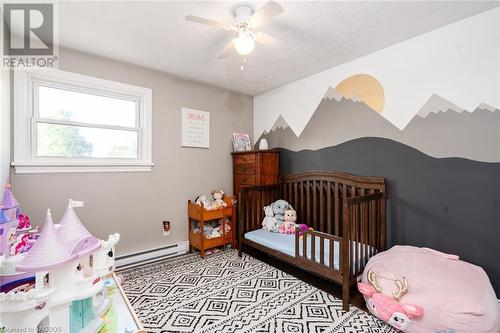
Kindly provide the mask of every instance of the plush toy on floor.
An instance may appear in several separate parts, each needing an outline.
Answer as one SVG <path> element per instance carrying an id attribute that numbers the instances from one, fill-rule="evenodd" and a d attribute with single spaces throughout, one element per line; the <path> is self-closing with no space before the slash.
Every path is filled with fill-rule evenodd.
<path id="1" fill-rule="evenodd" d="M 444 253 L 435 250 L 410 246 L 395 246 L 390 249 L 379 253 L 371 258 L 365 268 L 358 288 L 364 296 L 369 312 L 402 331 L 409 333 L 449 332 L 460 333 L 485 333 L 500 332 L 500 306 L 488 277 L 482 268 L 460 260 L 458 256 Z M 398 301 L 404 295 L 403 302 Z M 391 296 L 391 290 L 396 290 Z"/>
<path id="2" fill-rule="evenodd" d="M 399 301 L 408 291 L 408 281 L 404 276 L 402 281 L 398 280 L 394 280 L 398 290 L 393 291 L 393 296 L 391 297 L 384 294 L 380 285 L 377 280 L 376 274 L 370 270 L 367 275 L 371 285 L 359 282 L 357 286 L 359 291 L 364 295 L 368 297 L 367 306 L 372 313 L 385 322 L 402 331 L 407 330 L 411 322 L 411 318 L 422 317 L 425 311 L 419 306 L 411 304 L 401 303 Z"/>
<path id="3" fill-rule="evenodd" d="M 284 215 L 284 219 L 283 223 L 280 224 L 279 229 L 279 233 L 284 234 L 295 234 L 296 226 L 295 221 L 296 223 L 297 218 L 296 211 L 292 209 L 289 209 L 285 211 Z"/>
<path id="4" fill-rule="evenodd" d="M 262 223 L 264 231 L 265 230 L 271 232 L 278 232 L 278 230 L 279 226 L 278 226 L 276 218 L 274 216 L 273 210 L 271 205 L 264 207 L 264 211 L 265 215 L 264 219 Z"/>

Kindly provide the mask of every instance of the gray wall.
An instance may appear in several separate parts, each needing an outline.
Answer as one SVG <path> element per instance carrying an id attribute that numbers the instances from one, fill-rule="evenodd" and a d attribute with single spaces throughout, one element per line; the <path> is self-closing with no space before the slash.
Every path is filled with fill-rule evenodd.
<path id="1" fill-rule="evenodd" d="M 253 133 L 253 99 L 248 96 L 175 78 L 166 74 L 102 58 L 67 50 L 60 50 L 60 69 L 115 81 L 151 88 L 153 92 L 153 161 L 155 165 L 152 172 L 134 173 L 39 174 L 13 175 L 12 181 L 17 199 L 35 224 L 41 224 L 47 207 L 53 208 L 53 216 L 60 219 L 69 198 L 85 201 L 85 207 L 77 209 L 77 213 L 90 232 L 99 237 L 106 237 L 109 233 L 118 232 L 122 237 L 117 250 L 119 255 L 160 247 L 187 240 L 187 200 L 198 194 L 221 188 L 231 194 L 232 190 L 231 136 L 233 131 Z M 187 107 L 211 112 L 210 149 L 181 148 L 181 107 Z M 161 221 L 167 219 L 172 221 L 171 236 L 163 237 Z"/>
<path id="2" fill-rule="evenodd" d="M 500 223 L 500 196 L 498 191 L 500 181 L 500 110 L 478 109 L 471 112 L 443 108 L 444 112 L 432 113 L 422 117 L 417 114 L 404 129 L 400 130 L 365 104 L 346 99 L 324 98 L 298 138 L 283 117 L 278 118 L 269 133 L 263 133 L 261 137 L 268 140 L 270 147 L 282 148 L 280 159 L 281 174 L 312 170 L 335 170 L 367 176 L 382 176 L 388 178 L 390 206 L 388 237 L 391 245 L 399 244 L 433 248 L 442 251 L 460 255 L 464 260 L 483 267 L 489 276 L 497 294 L 500 295 L 500 261 L 491 253 L 500 253 Z M 433 98 L 434 103 L 442 103 L 439 99 Z"/>
<path id="3" fill-rule="evenodd" d="M 498 239 L 500 232 L 500 196 L 498 192 L 500 185 L 500 163 L 484 163 L 461 158 L 435 158 L 428 156 L 413 148 L 389 139 L 372 137 L 357 139 L 338 145 L 317 150 L 306 150 L 295 152 L 284 149 L 280 149 L 280 166 L 282 175 L 310 170 L 333 170 L 368 176 L 384 176 L 388 182 L 388 238 L 391 246 L 399 244 L 433 248 L 437 250 L 458 255 L 464 260 L 484 268 L 490 279 L 497 294 L 500 295 L 500 262 L 495 254 L 500 253 L 500 243 Z"/>
<path id="4" fill-rule="evenodd" d="M 433 157 L 460 157 L 483 162 L 500 162 L 500 110 L 478 108 L 471 112 L 443 108 L 443 112 L 431 113 L 424 118 L 416 114 L 404 129 L 400 130 L 378 113 L 369 108 L 366 104 L 342 98 L 339 102 L 334 98 L 324 98 L 317 108 L 299 137 L 295 135 L 283 117 L 279 117 L 270 132 L 261 135 L 267 139 L 270 145 L 286 148 L 295 151 L 306 149 L 318 149 L 335 145 L 362 137 L 384 137 L 405 144 Z"/>

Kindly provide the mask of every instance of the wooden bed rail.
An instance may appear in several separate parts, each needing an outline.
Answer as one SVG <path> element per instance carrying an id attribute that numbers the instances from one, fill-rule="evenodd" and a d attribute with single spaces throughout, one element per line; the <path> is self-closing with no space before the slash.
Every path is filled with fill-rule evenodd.
<path id="1" fill-rule="evenodd" d="M 352 268 L 343 272 L 351 278 L 361 274 L 370 258 L 379 252 L 385 250 L 386 244 L 385 236 L 386 232 L 385 228 L 386 200 L 387 194 L 383 192 L 351 197 L 346 199 L 343 208 L 343 216 L 344 242 L 342 250 L 342 260 L 344 263 L 351 263 Z"/>
<path id="2" fill-rule="evenodd" d="M 335 263 L 335 257 L 340 258 L 340 251 L 342 247 L 343 239 L 340 237 L 321 232 L 316 231 L 311 228 L 301 235 L 299 229 L 296 230 L 295 235 L 295 258 L 299 264 L 304 267 L 311 267 L 311 265 L 317 266 L 316 270 L 320 269 L 325 276 L 333 280 L 337 278 L 341 277 L 342 267 L 340 262 Z M 317 248 L 316 239 L 318 239 L 319 244 L 319 248 Z M 335 243 L 339 244 L 336 248 Z"/>

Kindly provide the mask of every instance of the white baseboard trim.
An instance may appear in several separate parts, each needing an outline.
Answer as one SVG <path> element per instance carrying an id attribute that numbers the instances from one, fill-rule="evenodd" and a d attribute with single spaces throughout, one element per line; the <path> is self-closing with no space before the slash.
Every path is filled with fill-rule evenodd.
<path id="1" fill-rule="evenodd" d="M 117 269 L 124 268 L 125 266 L 129 267 L 142 264 L 160 259 L 167 257 L 179 255 L 187 253 L 189 242 L 187 241 L 183 241 L 176 244 L 160 248 L 153 249 L 145 251 L 133 253 L 122 256 L 117 257 L 115 261 L 115 265 Z"/>

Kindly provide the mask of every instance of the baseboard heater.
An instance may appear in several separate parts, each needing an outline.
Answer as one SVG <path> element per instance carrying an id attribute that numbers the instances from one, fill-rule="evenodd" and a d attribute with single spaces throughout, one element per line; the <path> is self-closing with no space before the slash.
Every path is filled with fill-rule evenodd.
<path id="1" fill-rule="evenodd" d="M 121 269 L 154 261 L 167 257 L 179 255 L 187 253 L 188 242 L 181 242 L 169 246 L 133 253 L 116 257 L 115 264 L 116 268 Z"/>

